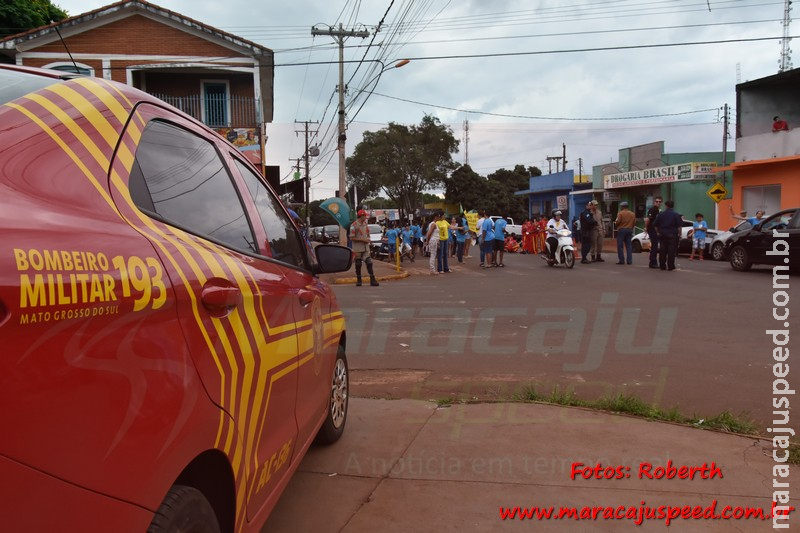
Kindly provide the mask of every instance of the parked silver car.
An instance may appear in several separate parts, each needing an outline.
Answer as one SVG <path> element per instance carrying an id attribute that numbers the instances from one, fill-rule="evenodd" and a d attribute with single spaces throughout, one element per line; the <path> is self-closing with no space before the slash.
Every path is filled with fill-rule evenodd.
<path id="1" fill-rule="evenodd" d="M 710 248 L 710 254 L 712 258 L 718 261 L 728 260 L 725 248 L 726 243 L 731 236 L 737 232 L 751 229 L 752 227 L 751 223 L 745 220 L 741 222 L 727 231 L 718 233 L 711 243 Z"/>

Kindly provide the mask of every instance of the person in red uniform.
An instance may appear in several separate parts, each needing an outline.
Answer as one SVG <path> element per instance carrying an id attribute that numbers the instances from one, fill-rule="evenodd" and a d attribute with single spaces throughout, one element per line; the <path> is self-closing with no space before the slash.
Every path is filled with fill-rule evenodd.
<path id="1" fill-rule="evenodd" d="M 531 220 L 526 218 L 522 226 L 523 242 L 523 249 L 525 253 L 530 254 L 534 254 L 533 243 L 533 237 L 534 226 Z"/>
<path id="2" fill-rule="evenodd" d="M 778 115 L 773 118 L 772 132 L 784 131 L 788 131 L 789 127 L 787 122 L 779 117 Z"/>

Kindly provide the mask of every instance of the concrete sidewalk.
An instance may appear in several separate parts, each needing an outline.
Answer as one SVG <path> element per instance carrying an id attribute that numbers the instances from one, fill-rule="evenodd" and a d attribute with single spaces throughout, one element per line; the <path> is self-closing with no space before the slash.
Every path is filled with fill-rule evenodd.
<path id="1" fill-rule="evenodd" d="M 644 500 L 646 506 L 711 506 L 716 499 L 716 514 L 721 514 L 725 505 L 763 508 L 767 514 L 771 507 L 772 473 L 771 442 L 594 411 L 539 404 L 468 404 L 439 408 L 433 403 L 415 400 L 384 400 L 352 398 L 345 433 L 340 441 L 331 447 L 313 447 L 298 469 L 262 532 L 430 532 L 453 531 L 480 532 L 514 531 L 665 531 L 665 520 L 648 520 L 641 526 L 624 519 L 500 520 L 500 507 L 565 506 L 573 507 L 622 506 L 639 508 Z M 717 520 L 675 519 L 673 531 L 765 531 L 771 527 L 771 520 Z M 668 466 L 670 461 L 675 468 L 707 465 L 706 472 L 717 471 L 713 479 L 662 479 L 639 479 L 640 468 Z M 589 467 L 622 467 L 623 479 L 571 479 L 572 464 L 577 461 Z"/>

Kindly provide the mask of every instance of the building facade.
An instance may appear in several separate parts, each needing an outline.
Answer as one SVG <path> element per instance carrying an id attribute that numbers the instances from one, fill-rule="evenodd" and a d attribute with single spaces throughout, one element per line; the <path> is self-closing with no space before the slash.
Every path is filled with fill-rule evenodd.
<path id="1" fill-rule="evenodd" d="M 264 124 L 272 121 L 274 105 L 274 56 L 272 50 L 143 0 L 124 0 L 73 17 L 0 40 L 0 60 L 27 66 L 51 68 L 109 79 L 130 85 L 156 96 L 215 129 L 243 151 L 252 151 L 250 160 L 261 159 L 260 133 Z"/>
<path id="2" fill-rule="evenodd" d="M 716 185 L 718 177 L 717 170 L 725 159 L 722 152 L 665 153 L 663 140 L 653 143 L 621 149 L 618 162 L 593 167 L 593 190 L 602 192 L 602 210 L 612 221 L 616 216 L 620 202 L 626 201 L 636 216 L 638 227 L 643 228 L 647 211 L 653 204 L 653 199 L 658 196 L 675 202 L 676 208 L 687 219 L 693 219 L 696 213 L 702 213 L 710 227 L 715 227 L 719 209 L 715 199 L 708 194 Z M 732 158 L 734 154 L 729 152 L 726 158 Z"/>
<path id="3" fill-rule="evenodd" d="M 760 209 L 769 214 L 785 209 L 800 206 L 800 106 L 797 101 L 800 90 L 800 68 L 737 85 L 736 132 L 736 161 L 724 169 L 732 172 L 731 197 L 725 204 L 721 227 L 733 226 L 735 222 L 729 213 L 731 209 L 737 213 L 744 211 L 751 217 Z M 773 131 L 773 119 L 776 115 L 788 123 L 788 130 Z"/>

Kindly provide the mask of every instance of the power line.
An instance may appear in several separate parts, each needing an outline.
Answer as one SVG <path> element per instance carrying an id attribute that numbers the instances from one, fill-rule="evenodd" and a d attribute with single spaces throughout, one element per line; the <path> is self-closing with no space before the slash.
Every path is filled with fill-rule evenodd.
<path id="1" fill-rule="evenodd" d="M 705 109 L 673 113 L 658 114 L 634 116 L 620 117 L 595 117 L 579 118 L 533 116 L 495 113 L 457 108 L 421 102 L 394 96 L 373 92 L 372 94 L 386 98 L 429 107 L 434 107 L 458 112 L 508 118 L 517 118 L 533 120 L 574 121 L 602 121 L 625 120 L 656 118 L 687 115 L 712 111 L 716 111 L 717 107 Z"/>

